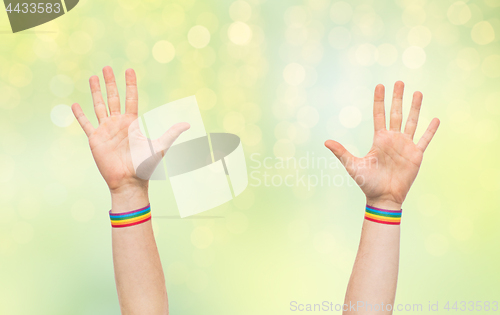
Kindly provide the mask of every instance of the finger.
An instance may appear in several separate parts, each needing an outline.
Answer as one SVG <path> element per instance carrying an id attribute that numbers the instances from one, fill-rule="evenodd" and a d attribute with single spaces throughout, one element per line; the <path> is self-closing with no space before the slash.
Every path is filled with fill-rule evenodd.
<path id="1" fill-rule="evenodd" d="M 84 131 L 88 137 L 93 133 L 95 129 L 85 115 L 81 108 L 79 104 L 76 103 L 71 106 L 74 115 L 77 120 Z"/>
<path id="2" fill-rule="evenodd" d="M 126 83 L 126 93 L 125 112 L 128 114 L 133 114 L 137 115 L 138 111 L 138 94 L 135 71 L 132 69 L 127 69 L 125 73 Z"/>
<path id="3" fill-rule="evenodd" d="M 99 78 L 96 76 L 92 76 L 89 80 L 94 107 L 97 119 L 98 119 L 99 123 L 101 123 L 102 119 L 103 119 L 109 116 L 108 115 L 105 103 L 104 103 L 100 87 Z"/>
<path id="4" fill-rule="evenodd" d="M 106 87 L 108 104 L 110 115 L 121 115 L 120 108 L 120 103 L 118 91 L 116 84 L 115 77 L 112 69 L 109 65 L 103 68 L 103 73 L 105 81 Z"/>
<path id="5" fill-rule="evenodd" d="M 435 118 L 434 118 L 429 125 L 427 129 L 423 135 L 420 139 L 417 144 L 417 147 L 424 151 L 427 147 L 435 134 L 440 124 L 440 123 L 439 119 Z"/>
<path id="6" fill-rule="evenodd" d="M 325 142 L 325 146 L 332 151 L 332 152 L 340 161 L 343 164 L 346 169 L 349 163 L 353 163 L 356 158 L 343 146 L 338 142 L 332 140 L 328 140 Z"/>
<path id="7" fill-rule="evenodd" d="M 413 139 L 417 126 L 423 96 L 421 92 L 415 92 L 413 96 L 411 108 L 407 120 L 405 127 L 404 133 L 410 137 L 412 139 Z"/>
<path id="8" fill-rule="evenodd" d="M 390 131 L 400 131 L 402 123 L 402 103 L 404 87 L 404 83 L 401 81 L 397 81 L 394 86 L 393 97 L 391 106 L 390 121 Z"/>
<path id="9" fill-rule="evenodd" d="M 157 139 L 157 145 L 155 145 L 155 152 L 164 151 L 166 151 L 182 133 L 190 128 L 190 124 L 184 122 L 182 123 L 178 123 L 169 128 L 162 136 Z"/>
<path id="10" fill-rule="evenodd" d="M 380 84 L 378 85 L 377 85 L 375 89 L 374 100 L 373 114 L 374 120 L 374 126 L 375 132 L 386 128 L 385 115 L 384 101 L 385 93 L 385 89 L 384 85 Z"/>

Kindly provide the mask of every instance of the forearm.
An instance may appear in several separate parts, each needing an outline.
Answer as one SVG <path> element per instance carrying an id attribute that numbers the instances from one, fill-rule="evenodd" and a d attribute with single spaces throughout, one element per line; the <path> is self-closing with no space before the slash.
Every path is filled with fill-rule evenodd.
<path id="1" fill-rule="evenodd" d="M 126 89 L 125 112 L 122 112 L 116 80 L 111 67 L 103 67 L 103 74 L 106 85 L 107 107 L 103 98 L 98 76 L 92 76 L 89 80 L 94 107 L 99 126 L 95 129 L 77 102 L 72 105 L 73 113 L 87 136 L 96 165 L 111 191 L 112 203 L 111 211 L 113 256 L 116 283 L 122 314 L 144 314 L 161 315 L 168 314 L 168 302 L 163 272 L 152 229 L 148 193 L 148 181 L 150 173 L 141 171 L 137 175 L 138 165 L 144 167 L 152 172 L 161 158 L 156 159 L 156 155 L 164 155 L 180 134 L 190 128 L 189 123 L 177 123 L 170 127 L 163 135 L 156 139 L 148 139 L 142 132 L 138 122 L 138 95 L 136 73 L 131 69 L 127 69 L 125 73 Z M 156 153 L 151 157 L 151 146 Z"/>
<path id="2" fill-rule="evenodd" d="M 324 144 L 334 153 L 365 194 L 367 201 L 366 217 L 363 226 L 359 248 L 348 287 L 345 300 L 348 307 L 344 310 L 344 314 L 363 314 L 391 313 L 396 291 L 399 261 L 401 206 L 417 175 L 423 158 L 423 154 L 438 128 L 439 120 L 434 118 L 416 145 L 413 140 L 416 129 L 423 96 L 421 92 L 414 92 L 412 100 L 412 104 L 405 127 L 404 132 L 401 132 L 404 83 L 398 80 L 394 86 L 390 115 L 389 130 L 386 125 L 385 104 L 385 87 L 380 84 L 375 88 L 373 109 L 374 135 L 373 145 L 367 155 L 362 158 L 356 157 L 337 141 L 327 140 Z M 360 306 L 369 303 L 374 307 L 370 310 L 369 306 L 355 311 L 356 307 L 351 307 L 353 303 Z"/>
<path id="3" fill-rule="evenodd" d="M 160 259 L 153 234 L 151 220 L 137 225 L 119 228 L 113 228 L 112 235 L 114 269 L 117 289 L 122 314 L 168 314 L 168 303 L 164 277 Z M 121 213 L 142 208 L 149 204 L 147 188 L 128 189 L 118 192 L 112 193 L 112 213 Z"/>
<path id="4" fill-rule="evenodd" d="M 397 284 L 399 261 L 400 231 L 400 226 L 383 224 L 374 222 L 364 219 L 359 248 L 347 290 L 345 301 L 346 306 L 343 314 L 391 314 L 394 302 Z M 398 210 L 398 205 L 391 205 L 393 210 Z M 390 311 L 387 311 L 387 304 L 391 304 Z M 349 308 L 353 304 L 361 307 Z M 385 209 L 390 208 L 385 204 Z"/>

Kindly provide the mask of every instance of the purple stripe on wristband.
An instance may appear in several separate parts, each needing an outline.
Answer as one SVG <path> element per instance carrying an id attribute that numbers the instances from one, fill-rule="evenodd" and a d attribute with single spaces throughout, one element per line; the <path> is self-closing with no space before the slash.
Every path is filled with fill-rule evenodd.
<path id="1" fill-rule="evenodd" d="M 148 205 L 142 208 L 135 210 L 130 211 L 128 212 L 116 213 L 112 213 L 110 209 L 110 214 L 113 215 L 122 215 L 131 214 L 137 212 L 142 211 L 148 208 L 149 206 L 150 208 L 150 204 L 148 204 Z"/>

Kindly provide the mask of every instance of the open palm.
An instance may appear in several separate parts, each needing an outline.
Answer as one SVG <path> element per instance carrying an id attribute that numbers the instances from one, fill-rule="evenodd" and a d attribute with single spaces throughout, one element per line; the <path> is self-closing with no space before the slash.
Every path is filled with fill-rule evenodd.
<path id="1" fill-rule="evenodd" d="M 386 129 L 384 101 L 385 89 L 383 85 L 378 85 L 375 90 L 374 105 L 373 109 L 375 133 L 372 147 L 367 155 L 362 158 L 355 157 L 338 142 L 331 140 L 325 141 L 325 146 L 335 154 L 343 164 L 350 175 L 357 183 L 365 194 L 369 205 L 390 208 L 399 209 L 417 175 L 423 158 L 423 154 L 439 126 L 439 120 L 434 118 L 417 144 L 412 141 L 416 130 L 422 99 L 422 93 L 416 91 L 413 96 L 412 104 L 403 134 L 401 130 L 402 120 L 402 103 L 404 87 L 403 82 L 397 81 L 394 87 L 390 118 L 390 130 Z"/>
<path id="2" fill-rule="evenodd" d="M 149 167 L 151 173 L 166 151 L 180 134 L 189 128 L 189 123 L 179 123 L 173 126 L 163 135 L 159 138 L 151 141 L 141 133 L 138 124 L 138 96 L 135 72 L 131 69 L 126 70 L 126 91 L 125 114 L 121 113 L 119 97 L 114 75 L 111 67 L 104 67 L 103 72 L 106 86 L 109 114 L 102 96 L 98 76 L 92 76 L 89 81 L 96 115 L 99 123 L 98 127 L 94 128 L 84 114 L 79 104 L 73 104 L 72 109 L 75 116 L 88 137 L 91 150 L 98 168 L 109 187 L 111 191 L 132 185 L 146 186 L 150 175 L 146 176 L 137 173 L 137 167 L 133 160 L 139 157 L 147 158 L 154 156 L 154 164 Z M 130 142 L 139 144 L 131 149 Z M 153 153 L 150 148 L 154 148 Z"/>

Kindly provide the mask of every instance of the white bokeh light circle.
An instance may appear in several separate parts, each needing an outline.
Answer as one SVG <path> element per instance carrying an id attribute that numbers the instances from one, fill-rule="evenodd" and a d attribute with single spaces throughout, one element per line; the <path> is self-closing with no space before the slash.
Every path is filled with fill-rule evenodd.
<path id="1" fill-rule="evenodd" d="M 61 105 L 57 105 L 52 108 L 50 116 L 52 121 L 56 126 L 61 127 L 67 127 L 72 124 L 74 120 L 74 116 L 70 107 L 64 104 L 59 104 Z"/>
<path id="2" fill-rule="evenodd" d="M 198 48 L 198 49 L 206 47 L 209 44 L 211 37 L 210 33 L 207 28 L 201 25 L 197 25 L 192 27 L 189 31 L 187 36 L 188 40 L 188 41 L 194 48 Z"/>
<path id="3" fill-rule="evenodd" d="M 411 27 L 418 25 L 420 25 L 424 23 L 426 19 L 426 11 L 421 6 L 417 5 L 408 5 L 403 12 L 402 17 L 403 22 L 406 26 Z"/>
<path id="4" fill-rule="evenodd" d="M 252 30 L 249 25 L 243 22 L 238 21 L 231 24 L 228 29 L 228 36 L 231 42 L 232 42 L 237 45 L 246 45 L 251 42 L 252 36 Z"/>
<path id="5" fill-rule="evenodd" d="M 292 86 L 297 86 L 304 82 L 306 76 L 306 72 L 305 68 L 301 65 L 297 63 L 290 63 L 284 68 L 283 75 L 285 82 Z"/>
<path id="6" fill-rule="evenodd" d="M 340 25 L 347 24 L 351 19 L 353 14 L 353 10 L 352 6 L 348 3 L 343 1 L 338 1 L 334 3 L 333 3 L 330 9 L 330 17 L 333 22 Z"/>
<path id="7" fill-rule="evenodd" d="M 420 25 L 414 27 L 409 31 L 408 36 L 408 43 L 413 46 L 425 47 L 430 44 L 430 43 L 432 39 L 432 33 L 427 27 Z"/>
<path id="8" fill-rule="evenodd" d="M 195 95 L 200 109 L 204 110 L 208 110 L 212 108 L 216 105 L 217 101 L 217 95 L 212 89 L 204 87 L 198 90 Z"/>
<path id="9" fill-rule="evenodd" d="M 417 69 L 421 67 L 425 64 L 426 58 L 426 54 L 424 50 L 420 47 L 416 46 L 409 46 L 403 53 L 402 58 L 403 64 L 407 67 L 411 69 Z"/>
<path id="10" fill-rule="evenodd" d="M 480 45 L 485 45 L 491 43 L 495 38 L 495 32 L 493 27 L 489 22 L 485 21 L 482 21 L 474 25 L 471 31 L 471 37 L 474 42 Z"/>
<path id="11" fill-rule="evenodd" d="M 153 46 L 152 53 L 154 59 L 160 63 L 168 63 L 174 59 L 175 55 L 175 49 L 173 45 L 169 42 L 165 40 L 160 40 Z"/>
<path id="12" fill-rule="evenodd" d="M 248 21 L 251 17 L 252 13 L 252 9 L 249 3 L 245 1 L 241 0 L 238 0 L 233 2 L 229 8 L 229 14 L 232 20 L 235 21 L 240 21 L 244 22 Z"/>
<path id="13" fill-rule="evenodd" d="M 342 108 L 339 114 L 339 118 L 338 118 L 341 125 L 347 128 L 353 128 L 357 127 L 360 123 L 362 119 L 362 114 L 360 110 L 356 107 L 352 106 L 347 106 L 343 108 Z"/>
<path id="14" fill-rule="evenodd" d="M 292 6 L 287 9 L 284 14 L 284 19 L 287 26 L 294 28 L 299 28 L 305 26 L 309 20 L 309 14 L 304 6 Z"/>
<path id="15" fill-rule="evenodd" d="M 454 3 L 449 7 L 447 12 L 447 16 L 450 22 L 455 25 L 462 25 L 468 22 L 472 16 L 471 11 L 469 7 L 466 3 L 462 1 L 459 1 Z"/>
<path id="16" fill-rule="evenodd" d="M 226 132 L 238 134 L 245 128 L 245 119 L 244 115 L 239 112 L 235 111 L 231 111 L 227 113 L 226 113 L 223 119 L 223 127 Z"/>

